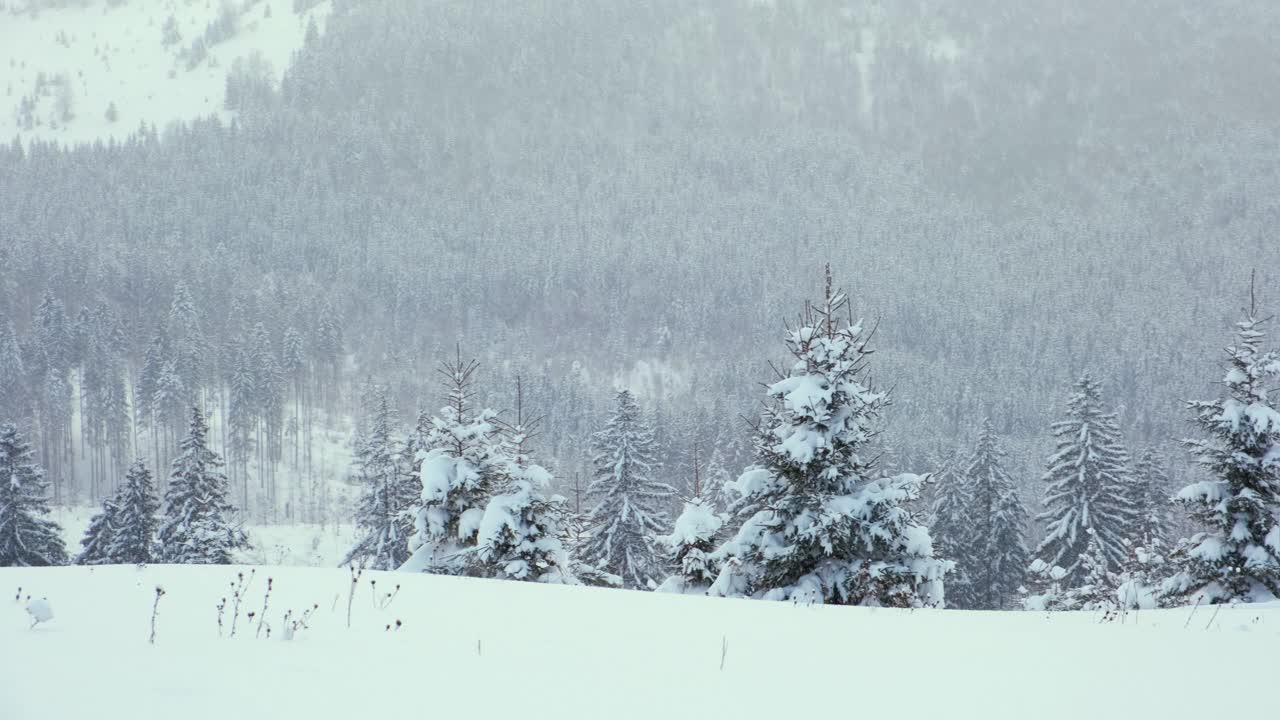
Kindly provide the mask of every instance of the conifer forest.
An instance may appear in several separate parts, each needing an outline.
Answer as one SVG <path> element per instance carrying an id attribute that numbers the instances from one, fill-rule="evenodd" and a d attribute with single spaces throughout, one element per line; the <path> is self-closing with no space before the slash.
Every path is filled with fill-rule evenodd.
<path id="1" fill-rule="evenodd" d="M 480 717 L 776 717 L 893 712 L 911 717 L 1268 717 L 1280 704 L 1272 676 L 1280 622 L 1280 319 L 1280 5 L 1262 0 L 967 0 L 655 0 L 638 4 L 605 0 L 0 0 L 0 592 L 0 715 L 3 719 L 301 717 L 389 716 L 421 711 Z M 883 692 L 837 693 L 854 676 Z M 1066 682 L 1079 692 L 1049 708 Z"/>

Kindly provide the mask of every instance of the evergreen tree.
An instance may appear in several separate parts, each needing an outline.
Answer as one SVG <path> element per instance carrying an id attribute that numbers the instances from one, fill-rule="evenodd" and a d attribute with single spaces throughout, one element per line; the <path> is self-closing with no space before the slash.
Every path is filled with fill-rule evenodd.
<path id="1" fill-rule="evenodd" d="M 653 480 L 650 474 L 654 468 L 652 435 L 632 394 L 626 389 L 617 392 L 615 412 L 606 426 L 592 436 L 595 478 L 589 487 L 588 494 L 598 499 L 589 519 L 594 529 L 584 558 L 605 572 L 621 577 L 626 587 L 643 589 L 665 577 L 655 540 L 668 521 L 661 507 L 675 492 L 671 486 Z"/>
<path id="2" fill-rule="evenodd" d="M 1068 419 L 1053 425 L 1053 433 L 1058 441 L 1056 452 L 1049 458 L 1044 481 L 1048 483 L 1043 502 L 1045 509 L 1036 519 L 1047 521 L 1046 534 L 1034 553 L 1049 566 L 1058 566 L 1068 571 L 1063 583 L 1069 587 L 1084 581 L 1084 571 L 1081 564 L 1092 528 L 1105 558 L 1117 570 L 1127 557 L 1124 543 L 1136 521 L 1127 467 L 1128 455 L 1123 446 L 1115 415 L 1104 408 L 1099 384 L 1087 374 L 1076 383 L 1077 392 L 1068 401 Z"/>
<path id="3" fill-rule="evenodd" d="M 396 570 L 409 558 L 408 544 L 414 529 L 412 508 L 421 493 L 413 473 L 403 463 L 404 457 L 394 436 L 395 413 L 389 403 L 386 388 L 375 389 L 373 400 L 373 414 L 368 428 L 358 440 L 355 458 L 361 494 L 356 513 L 357 524 L 363 532 L 363 537 L 341 562 L 342 566 L 358 561 L 361 566 L 379 570 Z"/>
<path id="4" fill-rule="evenodd" d="M 72 341 L 70 323 L 63 303 L 47 289 L 36 312 L 36 323 L 37 341 L 45 367 L 64 371 L 70 368 L 71 364 Z"/>
<path id="5" fill-rule="evenodd" d="M 175 286 L 168 319 L 168 335 L 172 340 L 173 371 L 187 394 L 180 399 L 184 405 L 194 399 L 203 381 L 208 352 L 208 348 L 194 300 L 186 282 L 181 280 Z"/>
<path id="6" fill-rule="evenodd" d="M 256 379 L 250 355 L 243 342 L 237 342 L 233 355 L 232 368 L 228 391 L 227 427 L 229 434 L 227 441 L 227 448 L 234 469 L 238 464 L 242 478 L 247 474 L 248 461 L 255 446 L 255 438 L 258 425 L 255 411 L 257 392 Z"/>
<path id="7" fill-rule="evenodd" d="M 967 570 L 970 581 L 971 607 L 987 609 L 1004 609 L 1011 605 L 1024 581 L 1030 558 L 1024 535 L 1027 522 L 1027 513 L 1018 496 L 1015 484 L 1002 465 L 1006 455 L 1000 446 L 990 419 L 984 421 L 977 445 L 964 471 L 964 477 L 969 497 L 968 507 L 969 531 Z"/>
<path id="8" fill-rule="evenodd" d="M 414 468 L 419 467 L 425 454 L 429 449 L 429 440 L 432 430 L 432 416 L 427 410 L 421 410 L 418 414 L 413 429 L 408 433 L 404 445 L 404 459 L 407 467 Z"/>
<path id="9" fill-rule="evenodd" d="M 952 561 L 956 564 L 946 581 L 947 605 L 959 608 L 976 608 L 972 572 L 976 563 L 971 540 L 974 536 L 972 525 L 975 520 L 970 514 L 972 503 L 970 488 L 959 466 L 960 459 L 954 453 L 944 461 L 940 470 L 933 476 L 934 496 L 930 512 L 929 528 L 935 555 Z"/>
<path id="10" fill-rule="evenodd" d="M 68 560 L 59 525 L 47 518 L 49 511 L 47 496 L 48 486 L 42 471 L 33 461 L 31 447 L 13 424 L 0 425 L 0 567 L 27 567 L 65 565 Z"/>
<path id="11" fill-rule="evenodd" d="M 1056 611 L 1082 610 L 1087 611 L 1115 610 L 1119 608 L 1121 578 L 1109 570 L 1111 564 L 1103 545 L 1093 528 L 1084 528 L 1086 540 L 1084 549 L 1079 558 L 1079 579 L 1069 587 L 1062 587 L 1069 572 L 1060 566 L 1050 566 L 1037 558 L 1029 568 L 1038 590 L 1023 601 L 1026 609 Z"/>
<path id="12" fill-rule="evenodd" d="M 865 384 L 868 338 L 859 324 L 842 325 L 847 308 L 847 296 L 833 290 L 828 269 L 825 302 L 818 308 L 807 306 L 797 329 L 788 333 L 786 344 L 795 361 L 787 374 L 766 389 L 770 400 L 756 433 L 756 462 L 736 482 L 741 499 L 735 509 L 745 519 L 738 532 L 712 555 L 724 567 L 710 594 L 836 604 L 873 604 L 904 607 L 943 602 L 942 578 L 952 564 L 934 557 L 930 535 L 905 505 L 919 495 L 921 479 L 913 474 L 879 479 L 867 454 L 879 414 L 889 399 Z"/>
<path id="13" fill-rule="evenodd" d="M 448 403 L 433 420 L 420 467 L 422 488 L 421 501 L 414 507 L 415 531 L 409 545 L 411 557 L 400 569 L 445 574 L 467 574 L 473 566 L 476 537 L 490 494 L 500 481 L 503 470 L 500 431 L 495 414 L 487 409 L 475 413 L 472 408 L 474 374 L 479 365 L 474 361 L 462 362 L 460 352 L 455 361 L 444 363 L 439 372 L 448 380 Z"/>
<path id="14" fill-rule="evenodd" d="M 523 406 L 523 388 L 518 377 L 516 422 L 505 428 L 502 490 L 488 501 L 477 535 L 477 563 L 484 568 L 479 574 L 492 577 L 559 584 L 579 584 L 571 569 L 571 563 L 560 539 L 564 531 L 561 523 L 565 515 L 565 499 L 559 496 L 546 497 L 545 492 L 553 480 L 552 473 L 531 460 L 528 446 L 539 420 L 526 418 Z"/>
<path id="15" fill-rule="evenodd" d="M 1239 335 L 1237 345 L 1228 348 L 1228 371 L 1223 381 L 1227 396 L 1216 400 L 1188 403 L 1205 438 L 1184 441 L 1213 478 L 1183 487 L 1176 499 L 1205 530 L 1190 539 L 1182 551 L 1186 568 L 1170 583 L 1170 591 L 1214 603 L 1280 598 L 1280 413 L 1268 398 L 1268 385 L 1280 377 L 1280 354 L 1262 349 L 1266 334 L 1252 307 L 1244 320 L 1237 324 Z"/>
<path id="16" fill-rule="evenodd" d="M 111 538 L 105 553 L 110 562 L 121 564 L 145 564 L 153 562 L 158 522 L 159 502 L 150 472 L 142 460 L 137 460 L 129 469 L 113 501 Z"/>
<path id="17" fill-rule="evenodd" d="M 659 538 L 670 554 L 669 564 L 676 572 L 658 587 L 658 592 L 705 595 L 719 574 L 721 565 L 711 556 L 718 545 L 720 533 L 725 523 L 725 516 L 716 513 L 710 502 L 697 496 L 687 501 L 670 534 Z"/>
<path id="18" fill-rule="evenodd" d="M 111 564 L 108 552 L 110 544 L 112 540 L 114 523 L 113 518 L 116 512 L 114 497 L 104 500 L 102 509 L 91 518 L 90 523 L 81 542 L 82 549 L 80 553 L 75 559 L 75 564 L 86 565 Z"/>
<path id="19" fill-rule="evenodd" d="M 208 425 L 199 407 L 193 407 L 188 434 L 179 445 L 179 455 L 172 461 L 168 488 L 165 494 L 165 511 L 158 533 L 160 562 L 180 564 L 228 564 L 232 562 L 232 551 L 249 547 L 247 539 L 242 531 L 231 524 L 231 516 L 237 511 L 227 501 L 228 488 L 226 478 L 221 471 L 222 459 L 208 447 Z"/>
<path id="20" fill-rule="evenodd" d="M 329 369 L 335 376 L 341 366 L 342 357 L 344 350 L 343 321 L 340 315 L 327 298 L 321 305 L 318 315 L 315 340 L 313 344 L 315 355 L 321 365 Z"/>
<path id="21" fill-rule="evenodd" d="M 139 412 L 139 419 L 144 422 L 156 411 L 153 403 L 160 385 L 160 379 L 169 352 L 167 340 L 163 326 L 158 326 L 155 331 L 144 354 L 143 363 L 141 367 L 135 392 L 139 400 L 138 411 L 145 409 L 148 413 Z"/>
<path id="22" fill-rule="evenodd" d="M 1134 537 L 1138 546 L 1149 550 L 1167 543 L 1171 504 L 1170 495 L 1171 480 L 1159 451 L 1150 447 L 1144 450 L 1133 472 L 1134 503 L 1138 524 Z"/>
<path id="23" fill-rule="evenodd" d="M 12 416 L 25 417 L 27 408 L 26 377 L 26 370 L 18 338 L 11 323 L 0 316 L 0 408 Z"/>

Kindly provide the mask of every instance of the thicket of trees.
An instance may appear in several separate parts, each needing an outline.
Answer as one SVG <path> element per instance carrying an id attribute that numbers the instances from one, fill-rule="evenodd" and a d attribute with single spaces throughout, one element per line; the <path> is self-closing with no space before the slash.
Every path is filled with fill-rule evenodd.
<path id="1" fill-rule="evenodd" d="M 1060 383 L 1089 371 L 1106 386 L 1120 428 L 1140 446 L 1182 433 L 1174 398 L 1192 395 L 1209 368 L 1201 330 L 1228 319 L 1224 302 L 1248 268 L 1276 266 L 1277 164 L 1263 148 L 1280 136 L 1270 98 L 1223 79 L 1273 35 L 1280 17 L 1272 3 L 1242 2 L 1153 17 L 1141 3 L 881 3 L 825 9 L 782 2 L 741 8 L 671 0 L 634 8 L 551 2 L 487 8 L 401 1 L 337 3 L 324 35 L 313 35 L 271 99 L 258 98 L 231 126 L 208 120 L 164 130 L 143 128 L 127 143 L 62 149 L 39 143 L 0 147 L 0 389 L 8 416 L 30 435 L 59 502 L 98 502 L 110 496 L 137 455 L 165 468 L 185 430 L 186 405 L 202 402 L 240 505 L 261 520 L 348 515 L 349 508 L 327 508 L 317 435 L 359 411 L 360 388 L 373 376 L 406 412 L 432 405 L 431 364 L 461 337 L 505 388 L 523 374 L 529 399 L 548 417 L 540 442 L 562 481 L 590 472 L 592 422 L 612 404 L 612 379 L 622 376 L 643 400 L 660 452 L 656 479 L 685 491 L 695 453 L 735 472 L 751 458 L 746 426 L 722 421 L 754 413 L 755 398 L 740 378 L 763 376 L 775 317 L 801 300 L 803 287 L 761 271 L 787 256 L 831 261 L 838 273 L 858 279 L 856 299 L 883 322 L 881 363 L 910 378 L 884 428 L 886 469 L 925 472 L 980 417 L 992 417 L 1022 495 L 1036 513 L 1035 471 L 1045 454 L 1043 427 L 1061 414 Z M 1169 39 L 1156 51 L 1134 47 L 1134 26 Z M 1275 85 L 1274 68 L 1253 64 L 1250 87 Z M 1092 65 L 1097 57 L 1127 67 L 1123 83 Z M 627 28 L 622 42 L 599 28 Z"/>
<path id="2" fill-rule="evenodd" d="M 256 85 L 233 125 L 207 120 L 163 130 L 143 126 L 125 143 L 64 148 L 20 141 L 0 147 L 0 406 L 32 444 L 56 504 L 95 504 L 114 498 L 138 456 L 155 470 L 162 494 L 195 405 L 209 418 L 208 448 L 224 459 L 229 502 L 257 521 L 350 517 L 324 478 L 325 435 L 364 411 L 361 392 L 377 379 L 393 408 L 434 408 L 430 365 L 461 339 L 491 374 L 473 404 L 501 408 L 516 376 L 526 377 L 525 400 L 545 415 L 537 450 L 560 494 L 594 471 L 592 437 L 613 406 L 615 381 L 632 388 L 653 440 L 650 479 L 688 497 L 701 477 L 715 512 L 726 512 L 725 482 L 758 457 L 742 415 L 754 416 L 757 398 L 743 378 L 764 377 L 778 314 L 807 290 L 783 268 L 824 259 L 858 283 L 853 301 L 882 320 L 877 365 L 902 380 L 879 437 L 867 441 L 884 474 L 933 471 L 958 448 L 953 502 L 987 503 L 997 481 L 968 477 L 979 418 L 988 417 L 1003 454 L 997 464 L 1031 517 L 1022 542 L 1078 582 L 1091 536 L 1113 571 L 1163 532 L 1166 543 L 1189 529 L 1156 501 L 1202 474 L 1160 446 L 1185 432 L 1177 398 L 1196 396 L 1214 371 L 1205 331 L 1227 321 L 1239 277 L 1280 263 L 1278 165 L 1279 108 L 1267 92 L 1280 68 L 1250 62 L 1280 30 L 1275 3 L 1204 4 L 1154 16 L 1140 0 L 1074 3 L 862 3 L 827 9 L 784 1 L 732 8 L 706 0 L 609 7 L 589 2 L 535 2 L 506 6 L 337 1 L 324 36 L 313 32 L 276 93 Z M 1061 480 L 1071 468 L 1069 438 L 1045 432 L 1056 421 L 1094 428 L 1111 470 L 1082 466 L 1105 492 L 1102 504 L 1066 486 L 1046 497 L 1040 467 Z M 986 584 L 987 569 L 960 556 L 979 540 L 936 527 L 942 554 L 960 561 L 953 583 Z M 420 412 L 394 472 L 409 476 L 436 427 Z M 410 531 L 394 501 L 374 501 L 385 509 L 365 529 Z M 1061 386 L 1088 373 L 1098 387 L 1065 406 Z M 447 525 L 482 507 L 452 496 L 442 499 Z M 590 502 L 568 522 L 585 547 Z M 1168 40 L 1157 49 L 1132 43 L 1136 28 Z M 1146 526 L 1116 531 L 1121 514 Z M 1131 468 L 1120 449 L 1150 461 Z M 660 512 L 683 511 L 673 495 Z M 1104 60 L 1127 72 L 1098 72 Z"/>

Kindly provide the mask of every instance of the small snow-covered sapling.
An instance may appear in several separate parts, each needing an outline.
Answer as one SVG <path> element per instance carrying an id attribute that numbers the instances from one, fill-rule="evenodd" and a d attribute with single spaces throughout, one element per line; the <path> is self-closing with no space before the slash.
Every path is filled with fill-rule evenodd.
<path id="1" fill-rule="evenodd" d="M 221 638 L 223 635 L 223 617 L 226 604 L 226 597 L 220 599 L 220 601 L 216 607 L 217 615 L 218 636 Z"/>
<path id="2" fill-rule="evenodd" d="M 161 586 L 156 586 L 155 591 L 155 598 L 153 606 L 153 612 L 151 618 L 151 630 L 149 639 L 149 643 L 154 645 L 156 636 L 156 622 L 158 615 L 158 606 L 160 599 L 166 594 Z"/>

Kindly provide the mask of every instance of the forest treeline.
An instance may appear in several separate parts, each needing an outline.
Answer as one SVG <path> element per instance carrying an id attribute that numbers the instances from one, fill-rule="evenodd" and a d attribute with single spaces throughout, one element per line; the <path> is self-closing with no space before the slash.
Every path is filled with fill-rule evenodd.
<path id="1" fill-rule="evenodd" d="M 546 417 L 538 447 L 562 484 L 591 473 L 590 435 L 610 411 L 616 382 L 632 386 L 655 435 L 657 481 L 683 488 L 695 460 L 718 452 L 734 473 L 751 461 L 748 423 L 760 401 L 744 378 L 767 378 L 777 322 L 811 290 L 808 269 L 825 260 L 847 279 L 858 311 L 881 320 L 879 365 L 897 400 L 882 435 L 885 468 L 924 473 L 975 442 L 984 417 L 1002 439 L 1011 481 L 1038 514 L 1041 468 L 1071 384 L 1087 371 L 1101 386 L 1131 453 L 1173 456 L 1169 443 L 1189 431 L 1179 400 L 1204 394 L 1219 330 L 1233 321 L 1242 280 L 1257 267 L 1264 291 L 1279 260 L 1275 98 L 1253 88 L 1275 86 L 1277 67 L 1252 61 L 1270 47 L 1280 16 L 1273 4 L 1240 0 L 1153 14 L 1149 2 L 845 4 L 674 2 L 606 8 L 590 2 L 527 2 L 514 5 L 338 1 L 324 33 L 311 33 L 279 87 L 248 93 L 236 75 L 238 120 L 141 129 L 128 142 L 67 148 L 17 141 L 0 148 L 0 405 L 33 440 L 60 502 L 98 502 L 118 489 L 138 455 L 163 469 L 178 452 L 193 401 L 211 414 L 213 443 L 227 460 L 237 504 L 257 519 L 339 517 L 306 469 L 319 432 L 364 413 L 360 397 L 383 385 L 406 422 L 436 405 L 433 366 L 459 342 L 487 368 L 482 404 L 504 408 L 518 374 L 528 402 Z M 1169 462 L 1173 483 L 1192 478 L 1189 464 Z"/>

